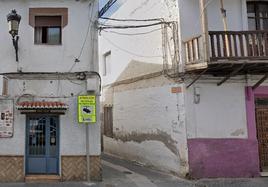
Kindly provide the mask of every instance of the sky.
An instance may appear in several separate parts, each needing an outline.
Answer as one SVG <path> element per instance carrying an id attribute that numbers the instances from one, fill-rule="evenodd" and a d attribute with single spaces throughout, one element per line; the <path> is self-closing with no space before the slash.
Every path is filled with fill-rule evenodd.
<path id="1" fill-rule="evenodd" d="M 108 12 L 103 16 L 108 17 L 114 13 L 126 0 L 117 0 L 117 1 L 108 11 Z M 100 4 L 99 2 L 100 9 L 109 1 L 107 0 L 100 0 Z"/>

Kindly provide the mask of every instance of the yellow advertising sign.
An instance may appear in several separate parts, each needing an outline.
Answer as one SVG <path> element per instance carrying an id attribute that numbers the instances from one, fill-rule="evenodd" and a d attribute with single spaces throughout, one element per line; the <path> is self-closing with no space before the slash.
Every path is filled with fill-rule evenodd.
<path id="1" fill-rule="evenodd" d="M 96 123 L 96 96 L 92 95 L 85 95 L 83 96 L 78 96 L 78 122 L 81 123 Z"/>

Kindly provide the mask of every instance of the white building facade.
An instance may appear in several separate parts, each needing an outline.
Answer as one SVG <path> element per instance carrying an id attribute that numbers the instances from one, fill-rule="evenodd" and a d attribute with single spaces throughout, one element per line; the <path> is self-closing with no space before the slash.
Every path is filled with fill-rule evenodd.
<path id="1" fill-rule="evenodd" d="M 31 1 L 13 1 L 0 1 L 1 25 L 0 31 L 1 81 L 1 98 L 0 153 L 1 174 L 0 182 L 19 182 L 37 179 L 43 176 L 51 176 L 46 179 L 50 180 L 73 181 L 82 181 L 87 179 L 87 160 L 86 135 L 87 125 L 78 123 L 78 96 L 95 96 L 95 107 L 96 122 L 89 124 L 89 153 L 91 174 L 91 179 L 101 180 L 100 147 L 99 89 L 98 62 L 98 50 L 97 29 L 95 22 L 98 18 L 98 1 Z M 7 16 L 14 8 L 21 17 L 18 36 L 18 62 L 16 62 L 15 54 L 11 36 L 8 32 Z"/>
<path id="2" fill-rule="evenodd" d="M 173 42 L 174 35 L 168 30 L 167 42 L 163 42 L 163 27 L 157 26 L 148 28 L 119 30 L 106 29 L 101 33 L 100 46 L 100 70 L 105 71 L 103 75 L 104 83 L 102 103 L 104 108 L 104 150 L 117 156 L 137 161 L 180 176 L 189 176 L 194 178 L 213 177 L 258 177 L 266 171 L 266 159 L 265 121 L 266 111 L 265 107 L 267 83 L 265 80 L 267 55 L 266 40 L 266 17 L 267 1 L 226 0 L 198 1 L 194 0 L 164 1 L 148 1 L 140 0 L 135 2 L 127 1 L 110 17 L 120 19 L 142 19 L 163 18 L 166 22 L 173 21 L 178 24 L 178 44 Z M 120 23 L 111 20 L 104 23 L 108 25 L 119 25 Z M 130 22 L 123 22 L 124 26 L 134 24 Z M 175 67 L 173 63 L 177 53 L 178 55 Z M 143 22 L 135 22 L 136 25 L 146 24 Z M 163 51 L 167 53 L 167 57 L 163 56 Z M 108 123 L 110 118 L 114 123 Z"/>

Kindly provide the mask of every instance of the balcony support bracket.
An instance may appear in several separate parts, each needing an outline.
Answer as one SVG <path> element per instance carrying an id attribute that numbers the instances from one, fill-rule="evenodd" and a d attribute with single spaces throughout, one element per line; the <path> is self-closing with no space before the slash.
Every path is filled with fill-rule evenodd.
<path id="1" fill-rule="evenodd" d="M 200 74 L 196 76 L 192 82 L 186 87 L 187 89 L 191 87 L 197 80 L 201 78 L 201 76 L 209 69 L 205 69 L 205 70 L 200 73 Z"/>
<path id="2" fill-rule="evenodd" d="M 264 75 L 252 88 L 254 90 L 258 88 L 268 77 L 268 73 Z"/>
<path id="3" fill-rule="evenodd" d="M 235 76 L 238 72 L 244 68 L 245 64 L 245 63 L 241 65 L 241 66 L 234 70 L 228 75 L 218 83 L 217 82 L 217 86 L 220 86 L 228 80 L 233 76 Z"/>

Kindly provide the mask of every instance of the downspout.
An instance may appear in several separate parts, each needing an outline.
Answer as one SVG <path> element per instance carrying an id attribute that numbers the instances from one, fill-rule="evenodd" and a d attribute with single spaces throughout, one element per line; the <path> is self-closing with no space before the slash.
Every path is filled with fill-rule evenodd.
<path id="1" fill-rule="evenodd" d="M 222 19 L 223 23 L 224 30 L 226 33 L 227 29 L 227 18 L 226 9 L 224 9 L 224 5 L 223 0 L 220 0 L 221 8 Z M 229 57 L 230 55 L 230 49 L 229 45 L 228 36 L 229 35 L 225 34 L 225 41 L 224 41 L 226 45 L 227 56 Z"/>
<path id="2" fill-rule="evenodd" d="M 209 62 L 210 53 L 209 50 L 209 39 L 208 26 L 207 9 L 206 4 L 206 0 L 201 0 L 199 1 L 200 7 L 201 19 L 201 23 L 203 39 L 203 48 L 204 54 L 203 52 L 204 58 L 204 62 L 207 63 Z"/>

